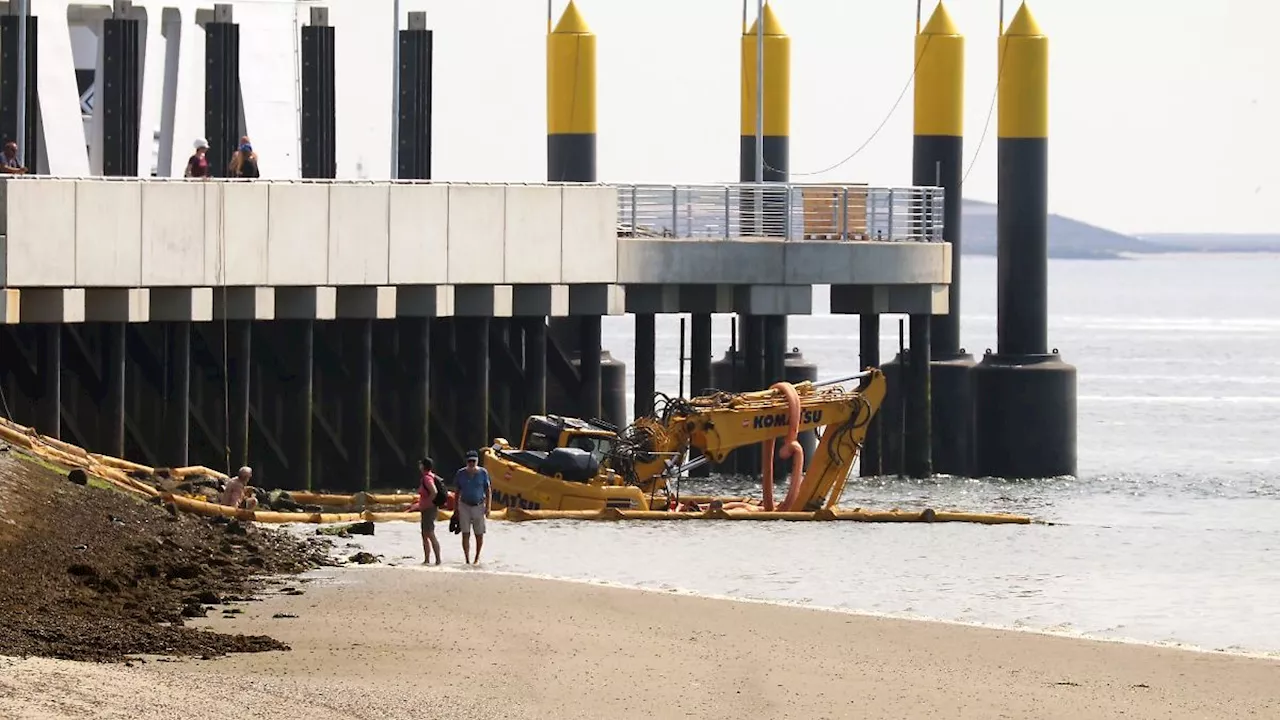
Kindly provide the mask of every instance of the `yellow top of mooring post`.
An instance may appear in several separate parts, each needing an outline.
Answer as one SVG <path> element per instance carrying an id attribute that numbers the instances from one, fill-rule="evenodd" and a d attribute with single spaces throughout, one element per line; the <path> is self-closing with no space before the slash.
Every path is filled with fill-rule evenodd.
<path id="1" fill-rule="evenodd" d="M 914 113 L 914 135 L 919 136 L 963 137 L 964 47 L 965 41 L 943 4 L 940 2 L 922 31 L 915 37 L 915 57 L 916 67 Z"/>
<path id="2" fill-rule="evenodd" d="M 589 34 L 591 31 L 585 21 L 578 9 L 574 1 L 570 0 L 563 14 L 553 30 L 553 34 Z"/>
<path id="3" fill-rule="evenodd" d="M 788 137 L 790 128 L 790 41 L 769 4 L 765 3 L 763 12 L 764 46 L 764 68 L 763 87 L 764 105 L 763 129 L 765 137 Z M 756 93 L 757 85 L 757 53 L 759 17 L 741 38 L 741 101 L 740 130 L 742 136 L 754 136 L 757 107 Z"/>
<path id="4" fill-rule="evenodd" d="M 960 32 L 942 2 L 939 2 L 933 13 L 930 17 L 925 26 L 920 32 L 921 35 L 944 36 L 959 36 Z"/>
<path id="5" fill-rule="evenodd" d="M 1048 138 L 1048 40 L 1024 2 L 999 40 L 998 138 Z"/>
<path id="6" fill-rule="evenodd" d="M 771 5 L 766 2 L 763 9 L 764 29 L 764 35 L 768 37 L 772 36 L 777 37 L 787 36 L 772 9 Z M 757 18 L 744 35 L 749 35 L 754 36 L 758 33 L 759 18 Z"/>
<path id="7" fill-rule="evenodd" d="M 1030 37 L 1045 36 L 1024 1 L 1020 6 L 1013 19 L 1003 34 L 1010 37 Z"/>
<path id="8" fill-rule="evenodd" d="M 571 0 L 555 28 L 547 37 L 547 113 L 549 134 L 594 134 L 597 130 L 596 36 L 591 32 L 575 3 Z"/>

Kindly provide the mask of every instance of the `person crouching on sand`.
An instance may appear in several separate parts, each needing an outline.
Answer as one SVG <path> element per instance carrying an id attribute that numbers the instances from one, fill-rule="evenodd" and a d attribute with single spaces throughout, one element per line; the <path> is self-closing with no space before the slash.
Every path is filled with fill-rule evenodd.
<path id="1" fill-rule="evenodd" d="M 442 560 L 439 541 L 435 532 L 435 524 L 440 508 L 444 506 L 448 499 L 448 493 L 441 480 L 433 471 L 433 462 L 428 456 L 419 460 L 420 478 L 417 501 L 409 506 L 408 512 L 418 511 L 421 515 L 420 525 L 425 558 L 424 564 L 430 564 L 433 549 L 436 557 L 435 565 L 440 565 Z"/>
<path id="2" fill-rule="evenodd" d="M 489 475 L 485 469 L 479 466 L 477 451 L 467 451 L 466 456 L 466 466 L 458 471 L 454 481 L 457 492 L 457 500 L 455 512 L 459 518 L 464 554 L 467 564 L 471 564 L 470 547 L 470 534 L 474 530 L 476 537 L 476 548 L 475 563 L 479 563 L 485 531 L 485 523 L 490 503 L 491 487 Z"/>

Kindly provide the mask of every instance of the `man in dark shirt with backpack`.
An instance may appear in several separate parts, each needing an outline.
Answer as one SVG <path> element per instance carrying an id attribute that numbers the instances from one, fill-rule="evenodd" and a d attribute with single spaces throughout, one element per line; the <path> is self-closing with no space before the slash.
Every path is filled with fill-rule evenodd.
<path id="1" fill-rule="evenodd" d="M 436 557 L 435 565 L 440 565 L 442 560 L 439 541 L 435 533 L 435 522 L 440 508 L 446 504 L 448 497 L 447 491 L 439 477 L 433 473 L 433 462 L 428 456 L 418 461 L 421 474 L 418 492 L 417 510 L 421 513 L 421 532 L 425 557 L 424 564 L 430 564 L 433 549 Z M 410 505 L 410 512 L 415 508 Z"/>

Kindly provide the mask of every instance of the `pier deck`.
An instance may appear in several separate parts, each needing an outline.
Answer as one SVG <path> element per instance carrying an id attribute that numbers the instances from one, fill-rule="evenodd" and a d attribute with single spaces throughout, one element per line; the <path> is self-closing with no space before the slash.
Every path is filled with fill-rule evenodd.
<path id="1" fill-rule="evenodd" d="M 479 316 L 484 317 L 599 315 L 633 312 L 737 312 L 757 314 L 810 314 L 813 284 L 832 284 L 832 312 L 945 313 L 951 263 L 949 244 L 941 241 L 941 190 L 930 188 L 869 188 L 864 186 L 515 184 L 324 180 L 199 181 L 163 178 L 62 178 L 33 176 L 0 180 L 0 285 L 4 286 L 3 323 L 118 322 Z"/>

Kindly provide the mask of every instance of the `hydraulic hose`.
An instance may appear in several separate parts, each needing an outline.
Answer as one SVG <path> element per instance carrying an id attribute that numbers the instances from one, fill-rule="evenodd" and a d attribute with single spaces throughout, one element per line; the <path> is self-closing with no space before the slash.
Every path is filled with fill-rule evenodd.
<path id="1" fill-rule="evenodd" d="M 799 493 L 803 477 L 804 451 L 798 440 L 798 436 L 801 413 L 799 396 L 791 383 L 783 381 L 773 384 L 770 388 L 783 394 L 788 403 L 788 433 L 786 442 L 777 454 L 782 460 L 790 459 L 792 463 L 790 482 L 787 495 L 781 508 L 784 512 L 794 504 Z M 774 437 L 763 441 L 763 458 L 762 473 L 764 481 L 764 501 L 766 510 L 774 510 L 773 489 L 773 462 L 776 443 Z"/>

